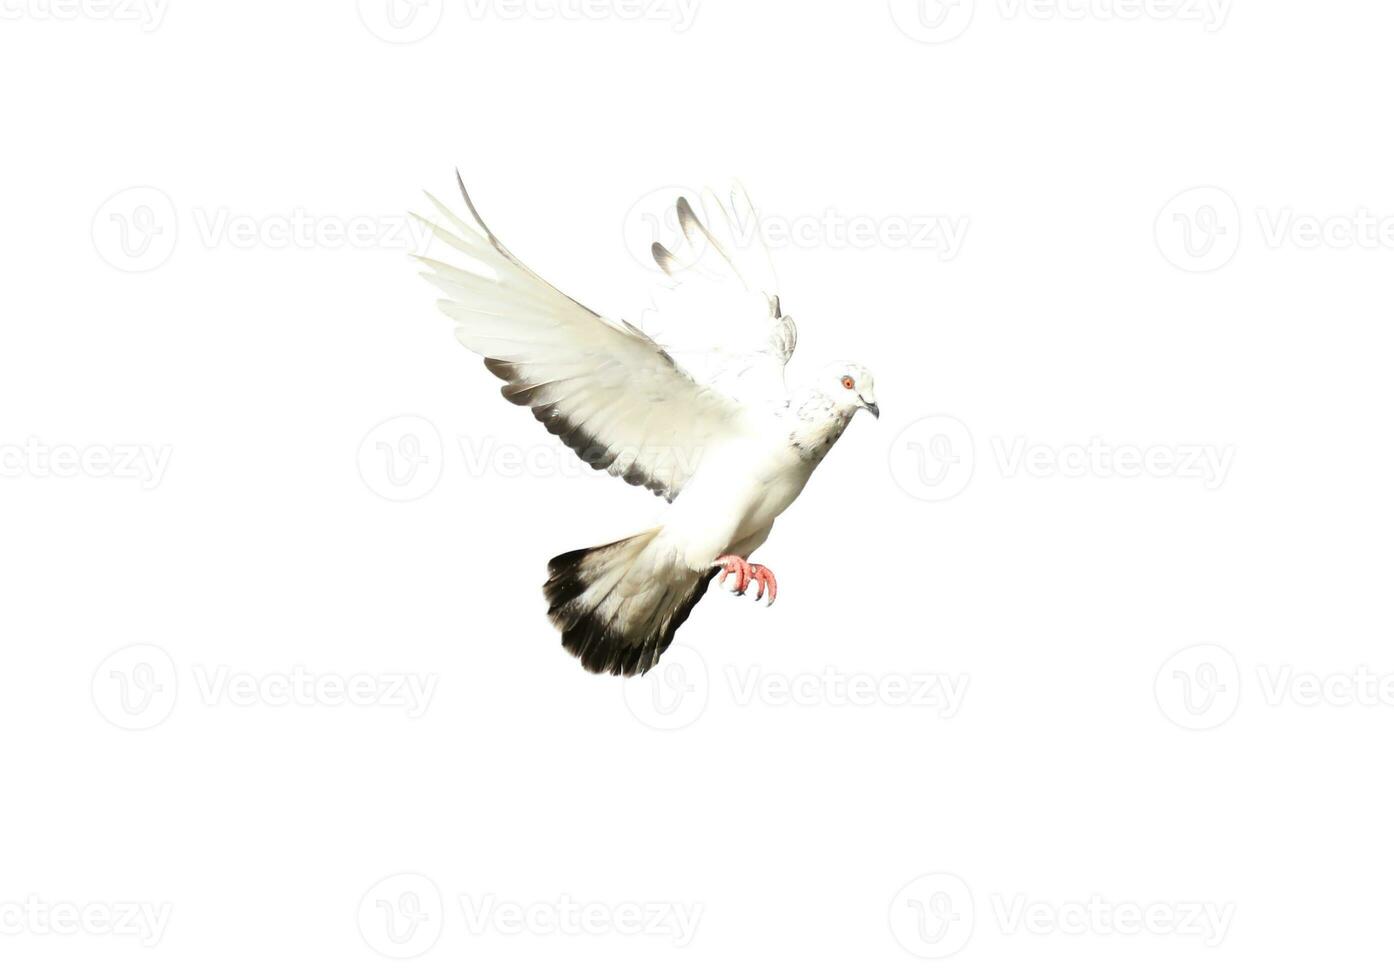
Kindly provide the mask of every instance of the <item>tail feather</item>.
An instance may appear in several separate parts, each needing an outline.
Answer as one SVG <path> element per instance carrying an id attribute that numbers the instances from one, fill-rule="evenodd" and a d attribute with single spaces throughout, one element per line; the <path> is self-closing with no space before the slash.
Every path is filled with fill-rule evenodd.
<path id="1" fill-rule="evenodd" d="M 647 672 L 671 643 L 676 632 L 700 600 L 716 570 L 695 573 L 651 547 L 660 529 L 653 529 L 630 538 L 597 547 L 568 552 L 550 560 L 544 592 L 549 602 L 549 617 L 561 632 L 563 646 L 580 660 L 587 671 L 627 676 Z"/>

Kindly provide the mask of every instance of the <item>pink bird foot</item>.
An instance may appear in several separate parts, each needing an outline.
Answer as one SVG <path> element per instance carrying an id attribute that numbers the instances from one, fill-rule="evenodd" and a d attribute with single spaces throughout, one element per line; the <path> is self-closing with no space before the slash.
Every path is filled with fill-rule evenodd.
<path id="1" fill-rule="evenodd" d="M 737 595 L 744 595 L 752 581 L 757 587 L 756 601 L 764 597 L 768 588 L 768 596 L 767 605 L 772 605 L 777 595 L 777 582 L 773 573 L 767 566 L 751 563 L 736 555 L 726 555 L 718 558 L 712 565 L 723 569 L 717 581 L 723 585 L 728 575 L 735 575 L 734 590 Z"/>

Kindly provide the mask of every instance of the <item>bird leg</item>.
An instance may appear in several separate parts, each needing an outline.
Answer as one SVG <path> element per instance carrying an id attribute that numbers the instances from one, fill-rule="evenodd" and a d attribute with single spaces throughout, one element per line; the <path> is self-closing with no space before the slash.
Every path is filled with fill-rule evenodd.
<path id="1" fill-rule="evenodd" d="M 723 569 L 717 581 L 723 585 L 728 575 L 735 576 L 733 586 L 735 594 L 743 596 L 752 582 L 757 586 L 757 601 L 764 597 L 768 588 L 767 606 L 772 604 L 777 595 L 777 583 L 773 573 L 767 566 L 751 563 L 736 555 L 724 555 L 714 561 L 713 566 Z"/>

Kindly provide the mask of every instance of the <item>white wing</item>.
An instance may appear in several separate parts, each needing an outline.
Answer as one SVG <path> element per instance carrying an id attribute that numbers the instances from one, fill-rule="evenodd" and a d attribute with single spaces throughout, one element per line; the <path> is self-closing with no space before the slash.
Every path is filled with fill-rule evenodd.
<path id="1" fill-rule="evenodd" d="M 484 357 L 487 368 L 506 382 L 501 391 L 509 401 L 525 406 L 585 462 L 673 500 L 695 470 L 705 445 L 736 432 L 741 407 L 723 394 L 703 386 L 677 366 L 661 347 L 632 324 L 605 319 L 556 289 L 517 260 L 484 225 L 461 180 L 460 189 L 475 224 L 467 223 L 431 198 L 453 230 L 416 216 L 480 273 L 418 255 L 429 269 L 421 274 L 448 295 L 438 306 L 459 323 L 455 335 L 465 346 Z"/>
<path id="2" fill-rule="evenodd" d="M 673 252 L 660 243 L 653 244 L 653 256 L 671 281 L 655 298 L 655 307 L 641 320 L 646 330 L 697 380 L 745 403 L 785 402 L 784 367 L 792 355 L 798 337 L 793 319 L 783 314 L 770 258 L 761 234 L 758 215 L 743 187 L 736 185 L 729 194 L 729 205 L 707 190 L 700 200 L 703 215 L 699 216 L 686 198 L 679 198 L 675 211 L 682 236 Z"/>

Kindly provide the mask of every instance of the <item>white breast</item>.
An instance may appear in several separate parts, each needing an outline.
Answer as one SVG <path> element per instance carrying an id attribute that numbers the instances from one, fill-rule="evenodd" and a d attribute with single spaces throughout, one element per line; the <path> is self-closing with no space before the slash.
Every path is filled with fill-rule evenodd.
<path id="1" fill-rule="evenodd" d="M 728 553 L 744 542 L 752 549 L 767 536 L 775 519 L 799 496 L 818 460 L 805 458 L 791 445 L 787 433 L 773 429 L 708 446 L 692 478 L 670 509 L 664 534 L 687 566 L 694 569 L 707 568 L 716 556 Z"/>

